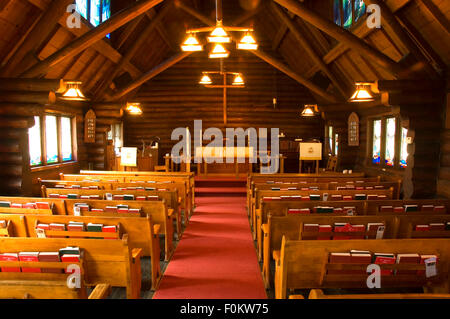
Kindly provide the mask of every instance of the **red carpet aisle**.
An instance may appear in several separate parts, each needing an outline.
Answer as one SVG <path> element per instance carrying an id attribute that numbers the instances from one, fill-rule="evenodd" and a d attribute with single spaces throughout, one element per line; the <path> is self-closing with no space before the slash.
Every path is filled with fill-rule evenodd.
<path id="1" fill-rule="evenodd" d="M 243 298 L 256 299 L 267 298 L 264 287 L 251 234 L 245 207 L 246 197 L 196 197 L 197 207 L 167 268 L 159 288 L 153 297 L 156 299 L 208 299 Z"/>

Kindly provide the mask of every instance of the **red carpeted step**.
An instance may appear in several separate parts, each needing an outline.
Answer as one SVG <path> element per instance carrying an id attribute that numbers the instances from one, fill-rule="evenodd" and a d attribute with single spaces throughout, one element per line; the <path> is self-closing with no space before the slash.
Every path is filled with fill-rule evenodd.
<path id="1" fill-rule="evenodd" d="M 221 197 L 206 197 L 196 198 L 197 207 L 169 264 L 159 287 L 154 296 L 155 299 L 247 299 L 256 299 L 267 298 L 262 279 L 251 234 L 245 207 L 246 198 L 242 196 L 232 199 Z"/>
<path id="2" fill-rule="evenodd" d="M 209 187 L 197 187 L 196 185 L 195 190 L 195 196 L 228 196 L 226 197 L 233 196 L 246 196 L 247 189 L 244 187 L 213 187 L 215 188 Z"/>

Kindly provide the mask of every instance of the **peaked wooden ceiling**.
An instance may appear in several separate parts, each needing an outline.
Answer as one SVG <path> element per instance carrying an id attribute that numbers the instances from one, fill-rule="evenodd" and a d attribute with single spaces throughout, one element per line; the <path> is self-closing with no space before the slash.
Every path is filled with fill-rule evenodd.
<path id="1" fill-rule="evenodd" d="M 366 4 L 377 3 L 382 6 L 382 29 L 369 29 L 363 18 L 347 32 L 332 24 L 329 0 L 314 1 L 278 0 L 225 0 L 223 4 L 224 23 L 244 26 L 253 25 L 261 49 L 252 54 L 286 74 L 312 93 L 319 103 L 343 103 L 351 93 L 354 81 L 419 77 L 433 78 L 445 76 L 450 60 L 450 41 L 442 41 L 449 38 L 450 0 L 365 0 Z M 215 19 L 215 0 L 141 0 L 137 2 L 130 0 L 113 1 L 111 23 L 121 14 L 121 27 L 113 26 L 110 40 L 100 36 L 99 29 L 108 27 L 107 22 L 96 29 L 84 22 L 80 29 L 67 27 L 65 22 L 69 14 L 64 9 L 71 0 L 5 0 L 0 8 L 0 27 L 2 34 L 0 41 L 0 77 L 36 77 L 74 79 L 84 81 L 83 89 L 98 101 L 127 99 L 135 94 L 144 83 L 149 84 L 156 76 L 188 56 L 207 59 L 206 52 L 196 53 L 181 53 L 179 46 L 185 36 L 185 29 L 213 24 Z M 125 17 L 123 12 L 116 11 L 132 7 L 136 8 Z M 78 43 L 77 50 L 68 52 Z"/>

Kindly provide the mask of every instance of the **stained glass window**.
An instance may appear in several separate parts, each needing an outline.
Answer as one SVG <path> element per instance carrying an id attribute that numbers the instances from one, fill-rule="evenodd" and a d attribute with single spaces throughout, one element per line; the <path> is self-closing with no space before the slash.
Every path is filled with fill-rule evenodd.
<path id="1" fill-rule="evenodd" d="M 100 0 L 90 0 L 90 17 L 89 19 L 90 23 L 94 26 L 98 26 L 100 23 Z"/>
<path id="2" fill-rule="evenodd" d="M 110 18 L 110 0 L 76 0 L 76 8 L 77 12 L 87 20 L 95 27 Z M 110 34 L 106 35 L 109 39 Z"/>
<path id="3" fill-rule="evenodd" d="M 385 161 L 386 165 L 390 166 L 394 166 L 395 149 L 395 145 L 396 123 L 396 119 L 394 118 L 390 118 L 386 119 L 386 141 L 385 148 L 386 146 Z"/>
<path id="4" fill-rule="evenodd" d="M 337 25 L 342 26 L 345 28 L 349 28 L 362 17 L 365 13 L 366 9 L 365 4 L 363 0 L 333 0 L 333 17 L 334 21 Z M 343 14 L 343 17 L 340 16 Z"/>
<path id="5" fill-rule="evenodd" d="M 57 126 L 57 120 L 56 116 L 46 115 L 45 120 L 46 152 L 46 163 L 54 163 L 58 162 L 58 149 Z"/>
<path id="6" fill-rule="evenodd" d="M 40 165 L 42 164 L 42 160 L 41 137 L 41 130 L 40 119 L 39 115 L 34 117 L 35 121 L 35 125 L 31 128 L 28 129 L 29 145 L 30 165 Z"/>
<path id="7" fill-rule="evenodd" d="M 72 160 L 72 137 L 71 130 L 72 132 L 71 123 L 71 119 L 67 117 L 61 117 L 61 147 L 62 159 L 63 161 L 67 161 Z"/>
<path id="8" fill-rule="evenodd" d="M 81 14 L 80 15 L 86 19 L 87 19 L 87 1 L 85 0 L 76 0 L 76 11 Z"/>
<path id="9" fill-rule="evenodd" d="M 402 128 L 401 131 L 401 138 L 400 157 L 400 167 L 404 168 L 407 167 L 407 159 L 408 155 L 407 146 L 407 135 L 408 131 L 406 128 Z"/>
<path id="10" fill-rule="evenodd" d="M 381 120 L 374 120 L 373 123 L 373 139 L 372 162 L 375 164 L 380 164 L 380 160 L 381 142 Z"/>
<path id="11" fill-rule="evenodd" d="M 338 134 L 335 134 L 334 149 L 334 155 L 336 155 L 337 157 L 338 153 Z"/>
<path id="12" fill-rule="evenodd" d="M 334 127 L 330 126 L 328 128 L 328 143 L 329 151 L 332 155 L 333 151 L 333 128 Z"/>

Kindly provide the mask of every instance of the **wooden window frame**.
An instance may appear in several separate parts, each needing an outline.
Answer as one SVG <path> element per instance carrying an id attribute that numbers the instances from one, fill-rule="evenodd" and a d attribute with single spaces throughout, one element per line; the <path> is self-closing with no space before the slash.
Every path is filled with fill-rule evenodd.
<path id="1" fill-rule="evenodd" d="M 76 123 L 76 118 L 74 115 L 66 114 L 62 114 L 49 112 L 45 112 L 45 113 L 39 116 L 40 126 L 41 158 L 41 164 L 37 165 L 32 165 L 29 163 L 31 170 L 69 163 L 77 162 L 77 156 Z M 53 163 L 47 163 L 46 134 L 46 116 L 56 116 L 57 134 L 58 162 Z M 72 159 L 63 161 L 62 156 L 62 131 L 61 118 L 70 118 L 70 131 L 71 137 Z"/>

